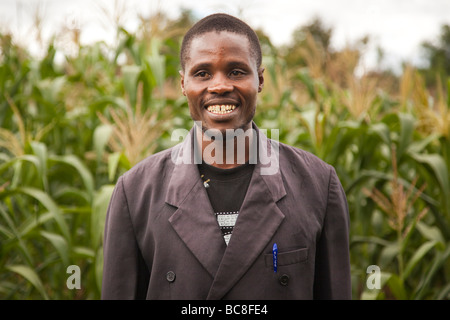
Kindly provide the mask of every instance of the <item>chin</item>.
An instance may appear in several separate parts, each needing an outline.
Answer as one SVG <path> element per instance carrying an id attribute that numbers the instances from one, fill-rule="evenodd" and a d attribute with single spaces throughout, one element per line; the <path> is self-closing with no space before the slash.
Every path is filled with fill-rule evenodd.
<path id="1" fill-rule="evenodd" d="M 233 124 L 234 123 L 228 124 L 226 123 L 208 124 L 206 126 L 204 122 L 202 122 L 202 131 L 205 132 L 208 130 L 216 131 L 220 131 L 223 135 L 225 135 L 227 130 L 237 130 L 241 129 L 245 131 L 246 130 L 251 128 L 252 127 L 251 122 L 252 120 L 248 121 L 250 122 L 245 123 L 241 123 Z"/>

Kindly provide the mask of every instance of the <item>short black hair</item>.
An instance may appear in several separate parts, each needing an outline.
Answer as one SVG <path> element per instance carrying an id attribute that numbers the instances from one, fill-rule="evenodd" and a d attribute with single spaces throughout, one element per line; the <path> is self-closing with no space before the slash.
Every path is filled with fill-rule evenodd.
<path id="1" fill-rule="evenodd" d="M 182 70 L 184 71 L 186 59 L 188 58 L 188 53 L 192 40 L 196 37 L 203 34 L 214 31 L 218 32 L 225 31 L 240 34 L 245 36 L 249 39 L 251 53 L 254 55 L 258 69 L 261 66 L 262 60 L 261 46 L 256 32 L 245 22 L 233 16 L 222 13 L 216 13 L 205 17 L 196 23 L 188 30 L 183 39 L 180 52 L 180 61 Z"/>

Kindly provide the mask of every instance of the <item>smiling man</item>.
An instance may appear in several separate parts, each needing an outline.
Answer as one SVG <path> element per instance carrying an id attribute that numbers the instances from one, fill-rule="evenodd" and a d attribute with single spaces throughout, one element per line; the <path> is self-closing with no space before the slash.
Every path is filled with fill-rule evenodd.
<path id="1" fill-rule="evenodd" d="M 264 82 L 260 45 L 256 33 L 243 21 L 225 14 L 213 14 L 197 22 L 185 35 L 181 49 L 181 89 L 187 99 L 191 117 L 196 123 L 187 138 L 175 147 L 151 156 L 140 163 L 119 178 L 108 209 L 104 242 L 103 299 L 351 299 L 349 248 L 349 220 L 346 198 L 334 168 L 307 152 L 266 138 L 253 121 L 256 110 L 258 93 L 262 91 Z"/>
<path id="2" fill-rule="evenodd" d="M 257 93 L 261 92 L 264 80 L 261 65 L 261 59 L 255 55 L 261 55 L 260 47 L 252 46 L 246 35 L 225 31 L 217 31 L 200 34 L 196 33 L 199 28 L 194 27 L 187 33 L 181 55 L 182 66 L 181 77 L 181 83 L 183 94 L 187 97 L 192 118 L 196 121 L 202 121 L 203 130 L 215 128 L 220 130 L 224 133 L 225 129 L 250 129 L 256 108 L 257 98 Z M 191 35 L 197 35 L 193 39 Z M 253 41 L 259 41 L 256 37 Z"/>
<path id="3" fill-rule="evenodd" d="M 227 155 L 226 142 L 235 137 L 239 129 L 243 132 L 248 132 L 252 127 L 252 121 L 255 113 L 257 101 L 257 93 L 261 92 L 264 80 L 261 64 L 261 50 L 258 38 L 254 32 L 242 22 L 232 17 L 224 15 L 214 15 L 205 19 L 188 31 L 184 38 L 180 54 L 182 70 L 180 71 L 182 92 L 187 98 L 192 119 L 201 123 L 202 131 L 214 135 L 214 141 L 198 138 L 202 147 L 203 160 L 210 164 L 224 168 L 231 168 L 238 165 L 237 161 L 238 151 L 243 152 L 247 151 L 253 135 L 248 136 L 246 144 L 227 144 L 233 156 Z M 210 143 L 216 144 L 212 150 L 220 152 L 220 161 L 214 161 L 213 156 L 205 150 Z M 251 152 L 246 152 L 246 161 L 249 157 Z M 240 34 L 234 31 L 239 28 Z"/>

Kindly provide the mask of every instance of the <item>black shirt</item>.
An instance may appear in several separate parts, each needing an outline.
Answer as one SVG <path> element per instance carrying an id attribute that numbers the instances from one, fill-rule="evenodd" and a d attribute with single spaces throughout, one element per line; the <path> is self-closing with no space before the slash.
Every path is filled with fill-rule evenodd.
<path id="1" fill-rule="evenodd" d="M 250 182 L 252 173 L 255 165 L 247 163 L 231 169 L 222 169 L 203 163 L 198 165 L 200 173 L 204 182 L 207 182 L 206 189 L 208 196 L 227 245 L 229 241 L 235 224 L 238 217 L 240 208 L 242 204 Z"/>

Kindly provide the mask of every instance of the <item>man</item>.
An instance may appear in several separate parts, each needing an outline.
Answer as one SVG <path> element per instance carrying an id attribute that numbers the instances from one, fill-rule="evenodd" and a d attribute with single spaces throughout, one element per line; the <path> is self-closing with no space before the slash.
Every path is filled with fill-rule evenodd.
<path id="1" fill-rule="evenodd" d="M 262 90 L 264 82 L 260 44 L 254 31 L 241 20 L 225 14 L 214 14 L 199 21 L 184 36 L 181 51 L 181 89 L 187 99 L 190 112 L 195 124 L 188 137 L 174 148 L 150 156 L 119 178 L 108 209 L 104 242 L 103 299 L 351 299 L 348 231 L 349 221 L 346 197 L 334 169 L 310 153 L 267 139 L 253 121 L 257 103 L 257 95 Z"/>

